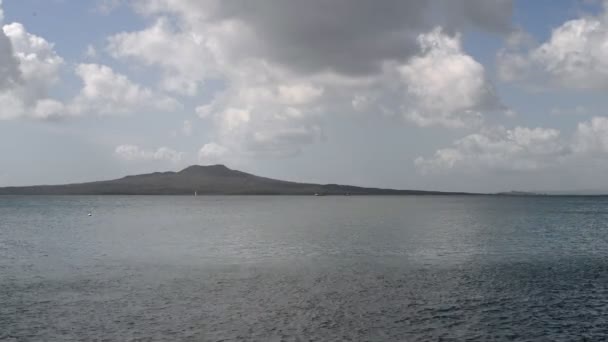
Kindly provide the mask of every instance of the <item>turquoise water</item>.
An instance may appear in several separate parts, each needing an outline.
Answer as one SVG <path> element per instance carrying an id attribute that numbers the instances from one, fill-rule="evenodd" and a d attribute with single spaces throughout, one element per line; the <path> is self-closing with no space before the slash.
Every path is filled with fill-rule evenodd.
<path id="1" fill-rule="evenodd" d="M 255 341 L 411 341 L 444 340 L 604 340 L 608 332 L 608 198 L 460 197 L 222 197 L 0 197 L 0 341 L 130 340 Z"/>

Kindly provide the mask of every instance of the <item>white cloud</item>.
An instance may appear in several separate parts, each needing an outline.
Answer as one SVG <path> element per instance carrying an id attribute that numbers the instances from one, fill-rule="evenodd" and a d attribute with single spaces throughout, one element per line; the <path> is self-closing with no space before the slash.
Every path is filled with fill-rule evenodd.
<path id="1" fill-rule="evenodd" d="M 211 81 L 223 87 L 210 101 L 204 99 L 195 110 L 198 116 L 208 120 L 213 127 L 211 138 L 234 154 L 246 156 L 283 156 L 296 154 L 306 146 L 323 139 L 323 116 L 344 114 L 356 110 L 365 114 L 386 116 L 401 113 L 412 123 L 421 126 L 462 127 L 479 124 L 486 111 L 502 110 L 500 103 L 485 75 L 484 67 L 463 51 L 459 34 L 449 35 L 433 25 L 443 25 L 448 33 L 472 25 L 502 32 L 510 15 L 510 0 L 502 0 L 488 5 L 486 1 L 454 1 L 463 6 L 448 6 L 441 0 L 436 5 L 450 8 L 450 18 L 431 25 L 425 16 L 430 10 L 428 4 L 391 0 L 382 6 L 373 7 L 357 2 L 340 4 L 320 12 L 318 3 L 281 3 L 262 1 L 256 5 L 256 11 L 249 11 L 248 6 L 213 0 L 205 1 L 155 0 L 135 2 L 138 12 L 152 20 L 153 24 L 144 30 L 120 33 L 109 37 L 106 49 L 114 58 L 138 63 L 160 72 L 160 88 L 184 95 L 197 96 L 205 82 Z M 369 22 L 369 11 L 375 11 L 383 20 L 373 23 Z M 496 18 L 493 22 L 486 21 L 488 17 Z"/>
<path id="2" fill-rule="evenodd" d="M 483 111 L 501 109 L 493 88 L 486 79 L 484 67 L 470 56 L 463 53 L 459 35 L 451 37 L 443 33 L 440 28 L 435 28 L 432 32 L 420 35 L 418 39 L 423 52 L 421 56 L 415 56 L 404 65 L 398 67 L 398 71 L 407 88 L 407 94 L 410 101 L 403 106 L 406 118 L 421 126 L 440 125 L 450 127 L 462 127 L 480 124 Z"/>
<path id="3" fill-rule="evenodd" d="M 156 150 L 146 150 L 134 145 L 127 145 L 129 144 L 116 147 L 115 152 L 116 155 L 121 158 L 128 161 L 168 161 L 174 163 L 180 163 L 184 158 L 186 153 L 176 151 L 167 147 L 161 147 Z"/>
<path id="4" fill-rule="evenodd" d="M 604 117 L 593 117 L 590 121 L 579 123 L 576 132 L 574 142 L 574 150 L 579 153 L 597 155 L 608 155 L 608 118 Z"/>
<path id="5" fill-rule="evenodd" d="M 213 107 L 212 104 L 207 104 L 205 105 L 201 105 L 196 107 L 195 110 L 196 114 L 202 119 L 204 119 L 209 118 L 212 114 Z"/>
<path id="6" fill-rule="evenodd" d="M 608 167 L 608 117 L 593 117 L 588 121 L 580 122 L 570 138 L 562 138 L 559 130 L 546 128 L 535 128 L 517 127 L 513 129 L 498 128 L 484 129 L 481 132 L 469 135 L 454 142 L 451 147 L 440 149 L 430 158 L 418 157 L 415 161 L 415 165 L 421 173 L 430 173 L 458 171 L 536 171 L 553 167 L 568 168 L 575 170 L 591 161 L 601 161 Z"/>
<path id="7" fill-rule="evenodd" d="M 562 86 L 585 89 L 590 88 L 606 88 L 608 84 L 608 39 L 607 23 L 602 20 L 591 18 L 585 18 L 567 22 L 553 32 L 550 41 L 542 45 L 532 53 L 531 58 L 534 62 L 544 66 L 544 70 L 558 80 Z"/>
<path id="8" fill-rule="evenodd" d="M 281 156 L 299 153 L 300 151 L 299 146 L 310 144 L 317 140 L 321 139 L 323 134 L 322 129 L 318 126 L 314 125 L 310 126 L 303 125 L 294 127 L 286 127 L 278 129 L 268 130 L 261 130 L 254 133 L 250 144 L 258 150 L 273 155 L 277 155 Z"/>
<path id="9" fill-rule="evenodd" d="M 368 109 L 371 102 L 371 100 L 369 96 L 364 94 L 355 94 L 352 99 L 351 103 L 354 110 L 361 112 L 366 110 Z"/>
<path id="10" fill-rule="evenodd" d="M 214 139 L 219 144 L 226 147 L 231 154 L 246 156 L 284 156 L 299 152 L 303 146 L 314 142 L 320 137 L 316 114 L 324 93 L 324 88 L 309 78 L 300 77 L 277 66 L 272 66 L 261 60 L 248 60 L 224 70 L 227 81 L 227 87 L 215 96 L 211 102 L 197 107 L 196 112 L 201 118 L 208 119 L 214 126 Z"/>
<path id="11" fill-rule="evenodd" d="M 50 119 L 59 118 L 67 114 L 67 109 L 63 103 L 59 101 L 52 99 L 44 99 L 38 101 L 35 106 L 33 110 L 33 117 L 37 119 Z"/>
<path id="12" fill-rule="evenodd" d="M 50 90 L 59 84 L 59 72 L 65 61 L 54 51 L 54 45 L 43 38 L 29 33 L 21 23 L 12 23 L 3 26 L 0 35 L 0 102 L 3 108 L 0 119 L 30 118 L 43 120 L 56 119 L 87 114 L 118 114 L 143 109 L 169 111 L 180 108 L 180 104 L 174 99 L 136 84 L 123 75 L 116 73 L 109 67 L 95 64 L 79 64 L 74 71 L 83 80 L 83 87 L 79 94 L 70 100 L 63 101 L 49 97 Z"/>
<path id="13" fill-rule="evenodd" d="M 249 111 L 241 109 L 235 108 L 227 108 L 222 114 L 222 123 L 225 128 L 230 131 L 237 129 L 239 126 L 247 124 L 251 120 L 251 116 Z"/>
<path id="14" fill-rule="evenodd" d="M 188 95 L 194 95 L 202 82 L 208 74 L 207 69 L 213 66 L 208 56 L 209 50 L 202 38 L 193 33 L 176 31 L 165 18 L 159 18 L 154 25 L 142 31 L 136 32 L 123 32 L 109 38 L 108 51 L 116 58 L 128 58 L 136 60 L 148 65 L 161 67 L 164 72 L 162 85 L 166 90 Z"/>
<path id="15" fill-rule="evenodd" d="M 455 169 L 463 169 L 471 171 L 488 170 L 507 170 L 524 171 L 537 170 L 551 165 L 569 153 L 569 149 L 560 139 L 560 132 L 554 129 L 517 127 L 510 130 L 502 128 L 486 129 L 479 133 L 472 134 L 456 141 L 452 147 L 437 150 L 432 158 L 419 157 L 415 161 L 415 165 L 421 172 L 426 173 L 440 172 Z"/>
<path id="16" fill-rule="evenodd" d="M 63 63 L 63 59 L 56 54 L 53 44 L 48 42 L 44 38 L 28 33 L 23 25 L 19 23 L 12 23 L 3 27 L 4 33 L 8 36 L 11 41 L 15 56 L 19 61 L 20 70 L 25 81 L 29 88 L 29 91 L 35 93 L 31 95 L 38 97 L 45 94 L 50 86 L 54 84 L 58 81 L 58 74 L 59 68 Z"/>
<path id="17" fill-rule="evenodd" d="M 3 30 L 0 30 L 0 91 L 14 88 L 21 85 L 23 81 L 19 67 L 19 62 L 13 52 L 13 49 L 11 41 L 8 36 L 6 36 Z"/>
<path id="18" fill-rule="evenodd" d="M 222 158 L 226 156 L 228 152 L 227 148 L 214 142 L 212 142 L 204 145 L 200 150 L 198 154 L 199 163 L 204 164 L 210 164 L 219 162 Z"/>
<path id="19" fill-rule="evenodd" d="M 0 120 L 8 120 L 17 118 L 24 115 L 25 111 L 24 104 L 19 95 L 11 91 L 4 91 L 0 93 L 0 108 L 3 108 L 0 111 Z"/>
<path id="20" fill-rule="evenodd" d="M 209 107 L 199 108 L 199 112 L 208 115 L 212 115 L 216 126 L 217 139 L 222 145 L 227 146 L 232 153 L 247 155 L 285 156 L 294 154 L 299 152 L 303 146 L 318 140 L 321 136 L 315 115 L 316 107 L 323 91 L 319 88 L 307 82 L 296 81 L 292 76 L 260 69 L 262 74 L 254 73 L 243 76 L 233 76 L 238 86 L 228 88 L 225 92 L 211 103 Z"/>
<path id="21" fill-rule="evenodd" d="M 553 30 L 549 40 L 538 46 L 528 51 L 517 51 L 503 50 L 498 55 L 499 76 L 505 81 L 525 81 L 537 87 L 558 87 L 581 90 L 590 89 L 604 90 L 608 89 L 608 12 L 605 11 L 597 16 L 587 16 L 574 20 L 570 20 Z M 604 7 L 608 6 L 607 2 Z"/>
<path id="22" fill-rule="evenodd" d="M 59 70 L 65 61 L 54 51 L 53 44 L 40 37 L 27 32 L 24 26 L 18 23 L 3 25 L 0 35 L 0 100 L 3 110 L 0 119 L 13 119 L 23 117 L 52 117 L 51 113 L 45 110 L 42 116 L 37 108 L 48 109 L 50 101 L 56 101 L 47 98 L 51 87 L 57 84 L 59 77 Z"/>
<path id="23" fill-rule="evenodd" d="M 503 32 L 509 30 L 512 7 L 512 0 L 438 0 L 422 1 L 383 0 L 380 6 L 365 2 L 348 1 L 327 3 L 322 0 L 312 0 L 301 2 L 279 2 L 271 0 L 257 0 L 254 11 L 247 3 L 216 0 L 193 1 L 185 0 L 138 0 L 136 6 L 142 14 L 155 17 L 176 16 L 179 20 L 178 26 L 192 28 L 195 36 L 209 46 L 215 57 L 220 56 L 231 61 L 251 58 L 264 60 L 272 64 L 282 65 L 300 73 L 314 73 L 329 71 L 352 76 L 376 72 L 384 60 L 405 60 L 417 52 L 416 36 L 437 25 L 447 27 L 450 31 L 472 26 L 495 32 Z M 433 12 L 438 9 L 446 14 L 438 17 Z"/>
<path id="24" fill-rule="evenodd" d="M 287 105 L 297 105 L 306 104 L 316 100 L 323 94 L 323 88 L 315 87 L 310 84 L 301 83 L 303 84 L 284 85 L 278 86 L 278 93 L 279 101 Z"/>
<path id="25" fill-rule="evenodd" d="M 462 51 L 459 36 L 449 37 L 436 28 L 431 33 L 420 35 L 421 54 L 403 64 L 389 63 L 376 77 L 352 78 L 345 83 L 344 78 L 323 74 L 304 77 L 290 72 L 278 66 L 272 66 L 264 61 L 248 61 L 239 67 L 233 65 L 227 74 L 231 86 L 210 103 L 196 108 L 200 117 L 214 117 L 218 127 L 218 139 L 225 145 L 231 145 L 231 151 L 282 156 L 298 153 L 304 146 L 323 139 L 323 130 L 318 117 L 334 110 L 351 111 L 354 105 L 356 110 L 376 115 L 401 112 L 410 122 L 422 126 L 464 127 L 481 123 L 484 111 L 503 110 L 491 85 L 486 79 L 484 67 Z"/>
<path id="26" fill-rule="evenodd" d="M 119 114 L 131 112 L 140 109 L 149 109 L 161 111 L 172 111 L 182 106 L 173 98 L 157 93 L 148 88 L 145 88 L 133 82 L 123 75 L 115 72 L 108 66 L 96 64 L 81 64 L 76 67 L 76 73 L 83 81 L 83 88 L 70 105 L 71 110 L 76 113 L 86 113 L 90 112 L 102 114 Z"/>

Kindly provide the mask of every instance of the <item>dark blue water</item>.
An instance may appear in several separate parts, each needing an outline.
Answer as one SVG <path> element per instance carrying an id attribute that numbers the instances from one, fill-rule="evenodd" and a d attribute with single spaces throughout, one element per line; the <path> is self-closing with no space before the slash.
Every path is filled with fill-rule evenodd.
<path id="1" fill-rule="evenodd" d="M 575 341 L 600 341 L 608 338 L 608 198 L 385 197 L 198 197 L 0 197 L 0 341 L 78 341 L 82 340 L 201 341 Z"/>

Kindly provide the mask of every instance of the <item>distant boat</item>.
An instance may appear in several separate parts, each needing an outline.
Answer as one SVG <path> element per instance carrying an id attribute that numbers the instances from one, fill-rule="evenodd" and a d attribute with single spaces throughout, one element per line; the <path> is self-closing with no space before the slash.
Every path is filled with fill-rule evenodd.
<path id="1" fill-rule="evenodd" d="M 194 194 L 195 197 L 199 196 L 197 195 L 197 191 L 195 191 Z"/>

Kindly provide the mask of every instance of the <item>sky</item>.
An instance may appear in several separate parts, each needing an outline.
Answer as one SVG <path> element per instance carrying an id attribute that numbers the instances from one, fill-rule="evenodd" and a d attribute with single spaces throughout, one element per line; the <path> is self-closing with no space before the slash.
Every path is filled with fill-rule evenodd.
<path id="1" fill-rule="evenodd" d="M 608 190 L 608 0 L 377 0 L 244 1 L 240 0 L 0 0 L 0 186 L 67 183 L 118 178 L 124 175 L 181 169 L 193 164 L 219 164 L 260 175 L 287 180 L 412 189 L 459 191 L 513 191 Z"/>

